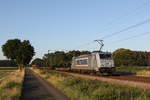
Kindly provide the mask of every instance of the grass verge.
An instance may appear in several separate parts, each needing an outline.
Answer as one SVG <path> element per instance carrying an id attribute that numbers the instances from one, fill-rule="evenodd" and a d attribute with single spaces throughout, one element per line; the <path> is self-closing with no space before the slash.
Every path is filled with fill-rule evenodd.
<path id="1" fill-rule="evenodd" d="M 50 82 L 52 84 L 56 87 L 63 91 L 64 93 L 74 100 L 150 100 L 150 90 L 145 90 L 143 89 L 126 86 L 115 84 L 104 82 L 96 80 L 90 80 L 79 78 L 64 74 L 60 72 L 54 71 L 43 70 L 33 69 L 34 73 L 35 72 L 43 78 Z"/>
<path id="2" fill-rule="evenodd" d="M 21 71 L 16 71 L 14 72 L 10 74 L 12 75 L 10 75 L 6 78 L 0 81 L 0 100 L 20 100 L 21 93 L 23 80 L 24 76 L 24 71 L 20 72 Z"/>

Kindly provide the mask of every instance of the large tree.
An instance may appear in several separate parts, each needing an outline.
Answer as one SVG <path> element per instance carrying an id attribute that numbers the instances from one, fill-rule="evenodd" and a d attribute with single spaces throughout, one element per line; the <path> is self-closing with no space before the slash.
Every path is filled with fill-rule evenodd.
<path id="1" fill-rule="evenodd" d="M 44 63 L 43 59 L 37 58 L 33 60 L 31 64 L 34 65 L 41 67 L 45 66 L 44 65 Z"/>
<path id="2" fill-rule="evenodd" d="M 35 54 L 33 46 L 32 46 L 28 40 L 20 41 L 22 40 L 16 39 L 11 39 L 13 40 L 9 40 L 2 46 L 2 50 L 4 54 L 4 56 L 5 56 L 9 59 L 16 61 L 17 64 L 20 70 L 29 63 L 34 55 Z"/>

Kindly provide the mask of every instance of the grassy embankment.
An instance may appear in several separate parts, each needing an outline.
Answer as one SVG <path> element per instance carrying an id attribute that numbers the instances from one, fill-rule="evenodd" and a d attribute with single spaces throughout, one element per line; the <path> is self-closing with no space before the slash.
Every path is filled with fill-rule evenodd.
<path id="1" fill-rule="evenodd" d="M 0 68 L 0 100 L 19 100 L 21 95 L 22 86 L 24 75 L 24 71 L 20 72 L 21 71 L 16 70 L 16 68 Z"/>
<path id="2" fill-rule="evenodd" d="M 117 67 L 117 71 L 123 71 L 127 72 L 136 73 L 137 76 L 141 76 L 150 77 L 150 66 L 124 66 L 120 67 Z"/>
<path id="3" fill-rule="evenodd" d="M 52 84 L 56 87 L 63 91 L 66 94 L 73 100 L 150 100 L 150 90 L 143 90 L 143 89 L 126 86 L 120 85 L 118 84 L 108 83 L 96 80 L 89 80 L 75 77 L 61 73 L 61 72 L 44 70 L 32 69 L 35 72 L 43 78 L 50 82 Z"/>

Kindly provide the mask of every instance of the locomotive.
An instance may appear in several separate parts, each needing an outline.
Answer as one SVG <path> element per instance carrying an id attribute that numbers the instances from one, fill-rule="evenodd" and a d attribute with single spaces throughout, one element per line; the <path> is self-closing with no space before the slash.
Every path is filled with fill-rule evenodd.
<path id="1" fill-rule="evenodd" d="M 97 51 L 93 52 L 91 54 L 81 55 L 77 57 L 73 57 L 72 60 L 71 71 L 78 71 L 82 72 L 80 71 L 93 72 L 107 73 L 111 73 L 115 72 L 114 59 L 113 61 L 112 54 L 109 52 L 102 52 Z"/>

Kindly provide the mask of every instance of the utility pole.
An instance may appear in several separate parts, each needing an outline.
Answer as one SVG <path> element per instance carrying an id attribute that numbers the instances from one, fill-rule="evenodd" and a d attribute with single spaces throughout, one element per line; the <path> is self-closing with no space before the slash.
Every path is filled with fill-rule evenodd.
<path id="1" fill-rule="evenodd" d="M 47 62 L 47 68 L 49 64 L 49 62 L 48 64 L 49 60 L 49 52 L 52 50 L 48 50 Z"/>
<path id="2" fill-rule="evenodd" d="M 103 52 L 101 51 L 103 46 L 104 46 L 103 40 L 95 40 L 93 41 L 97 42 L 100 46 L 99 52 Z"/>
<path id="3" fill-rule="evenodd" d="M 49 52 L 52 50 L 48 50 L 48 55 L 49 53 Z"/>

